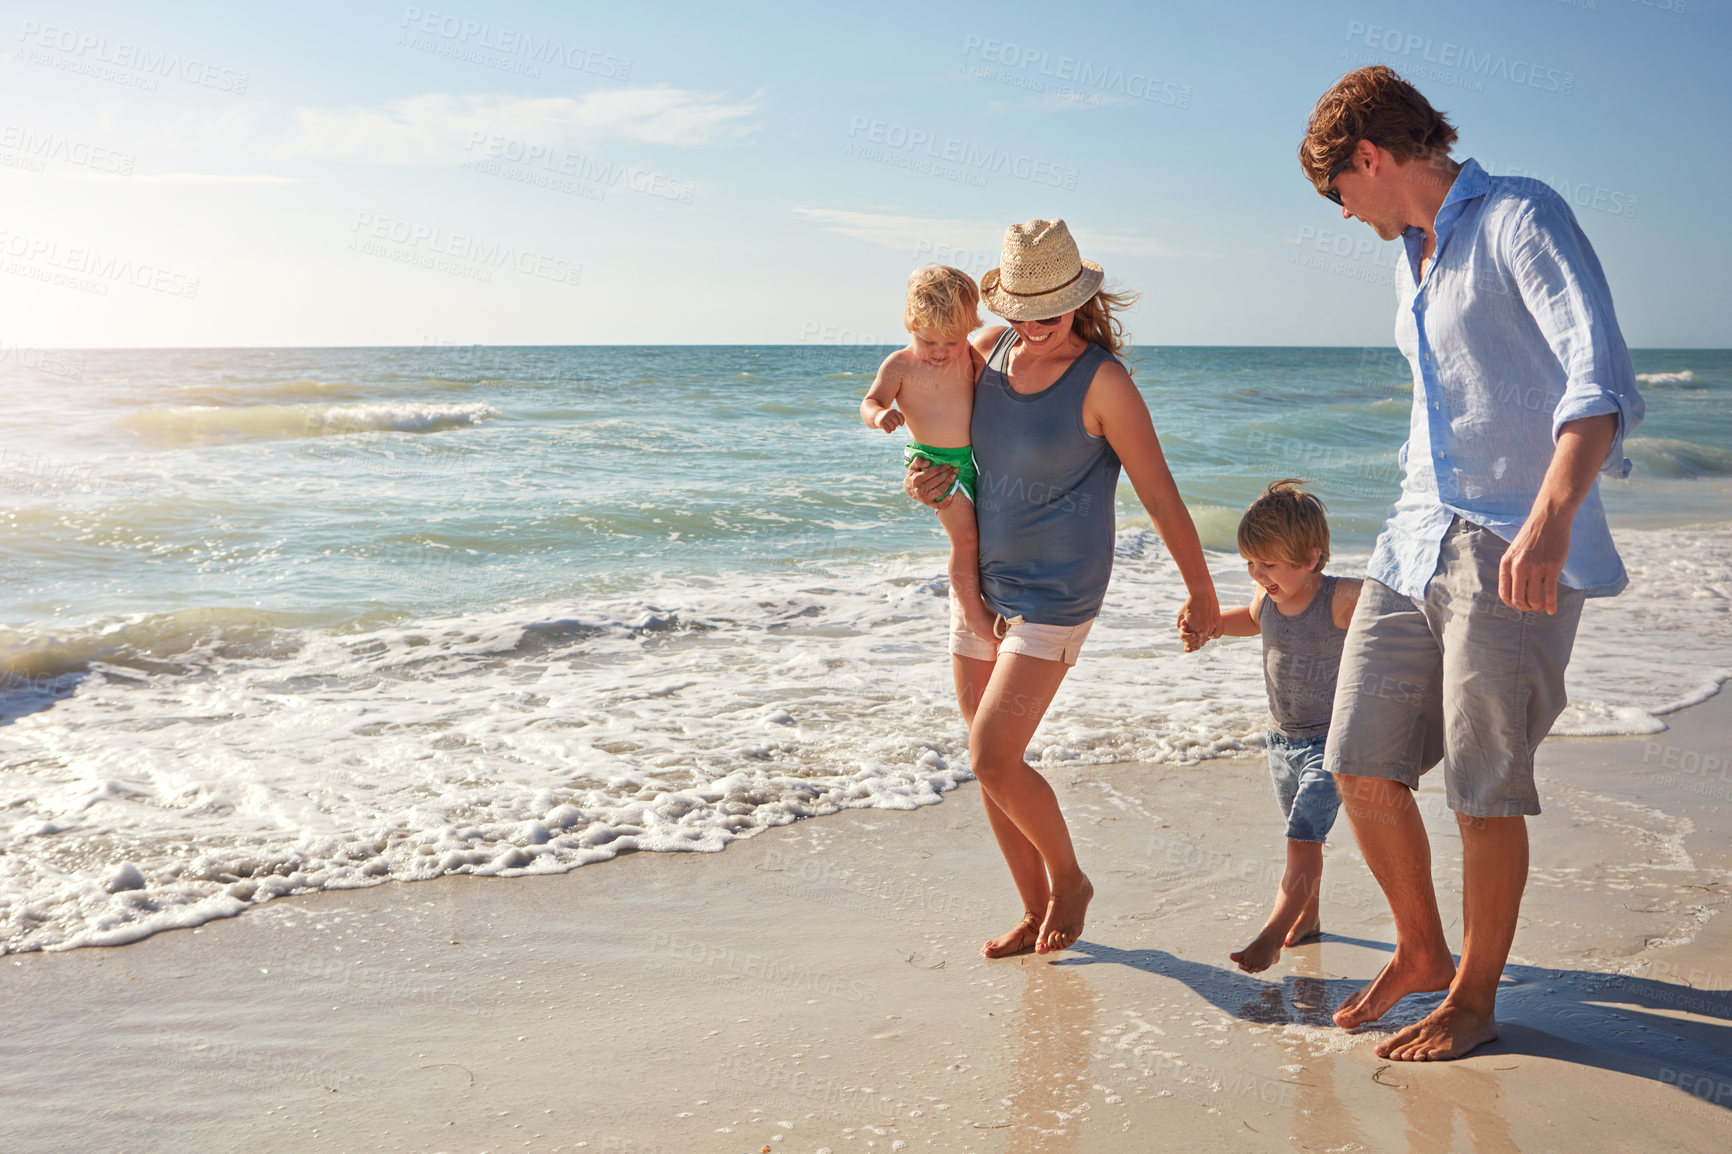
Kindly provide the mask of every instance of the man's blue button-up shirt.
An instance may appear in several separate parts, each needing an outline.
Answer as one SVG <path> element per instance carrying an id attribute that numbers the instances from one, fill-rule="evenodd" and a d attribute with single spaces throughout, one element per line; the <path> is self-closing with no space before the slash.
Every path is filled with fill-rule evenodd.
<path id="1" fill-rule="evenodd" d="M 1512 541 L 1530 513 L 1553 454 L 1558 431 L 1566 422 L 1608 413 L 1618 415 L 1618 431 L 1601 471 L 1621 478 L 1630 472 L 1622 440 L 1643 418 L 1644 406 L 1599 261 L 1566 202 L 1551 187 L 1530 178 L 1491 177 L 1471 158 L 1462 165 L 1436 219 L 1434 257 L 1421 273 L 1424 231 L 1410 227 L 1404 234 L 1407 259 L 1396 268 L 1396 342 L 1411 365 L 1414 389 L 1409 440 L 1400 453 L 1405 472 L 1402 491 L 1376 543 L 1367 574 L 1404 594 L 1420 598 L 1436 567 L 1442 539 L 1456 514 Z M 1611 537 L 1596 483 L 1575 514 L 1563 583 L 1595 597 L 1621 592 L 1628 579 Z"/>

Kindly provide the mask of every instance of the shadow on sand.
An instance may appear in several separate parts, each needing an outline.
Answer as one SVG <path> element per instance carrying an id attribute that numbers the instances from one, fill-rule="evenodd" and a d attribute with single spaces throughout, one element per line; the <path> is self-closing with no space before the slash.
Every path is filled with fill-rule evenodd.
<path id="1" fill-rule="evenodd" d="M 1500 1037 L 1470 1057 L 1531 1055 L 1595 1067 L 1675 1086 L 1705 1103 L 1732 1108 L 1732 990 L 1706 990 L 1643 978 L 1578 970 L 1554 970 L 1513 964 L 1506 966 L 1498 1003 Z M 1120 949 L 1084 941 L 1052 965 L 1117 964 L 1179 981 L 1222 1012 L 1257 1025 L 1332 1027 L 1331 1011 L 1371 978 L 1337 979 L 1291 976 L 1270 982 L 1232 968 L 1192 961 L 1158 949 Z M 1354 1033 L 1383 1033 L 1419 1020 L 1443 999 L 1438 993 L 1409 996 L 1378 1023 L 1360 1027 Z M 1332 942 L 1392 952 L 1391 943 L 1327 934 L 1320 944 L 1297 949 L 1318 950 Z"/>

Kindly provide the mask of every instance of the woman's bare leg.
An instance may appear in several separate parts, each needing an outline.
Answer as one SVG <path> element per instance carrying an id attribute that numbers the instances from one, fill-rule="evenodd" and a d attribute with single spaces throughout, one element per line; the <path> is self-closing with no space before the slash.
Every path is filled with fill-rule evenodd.
<path id="1" fill-rule="evenodd" d="M 986 942 L 980 951 L 987 957 L 1001 957 L 1033 949 L 1051 897 L 1045 865 L 1037 850 L 983 789 L 981 795 L 991 828 L 1011 873 L 1023 905 L 1024 918 L 1008 931 Z M 978 704 L 985 693 L 994 669 L 993 662 L 953 656 L 953 671 L 959 705 L 967 722 L 972 726 Z"/>
<path id="2" fill-rule="evenodd" d="M 1037 953 L 1069 948 L 1080 936 L 1093 887 L 1078 866 L 1069 833 L 1050 783 L 1023 760 L 1028 744 L 1069 668 L 1062 663 L 1001 652 L 970 723 L 971 764 L 984 793 L 1007 823 L 993 822 L 1013 875 L 1029 861 L 1022 842 L 1032 846 L 1044 870 L 1050 894 L 1036 945 Z M 1018 891 L 1028 894 L 1020 878 Z"/>

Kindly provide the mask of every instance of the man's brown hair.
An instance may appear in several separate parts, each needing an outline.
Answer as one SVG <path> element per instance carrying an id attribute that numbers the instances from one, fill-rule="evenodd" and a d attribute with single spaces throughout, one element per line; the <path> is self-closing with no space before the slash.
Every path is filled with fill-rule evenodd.
<path id="1" fill-rule="evenodd" d="M 1351 156 L 1358 141 L 1364 139 L 1392 153 L 1400 163 L 1437 154 L 1446 156 L 1457 137 L 1457 129 L 1412 86 L 1386 65 L 1371 65 L 1346 74 L 1320 98 L 1311 113 L 1307 131 L 1298 151 L 1304 174 L 1323 192 L 1332 171 Z"/>
<path id="2" fill-rule="evenodd" d="M 1310 553 L 1314 548 L 1320 552 L 1313 570 L 1321 572 L 1330 557 L 1329 532 L 1324 505 L 1317 497 L 1301 488 L 1303 481 L 1294 477 L 1271 482 L 1255 502 L 1247 509 L 1238 526 L 1237 541 L 1239 552 L 1248 559 L 1266 562 L 1283 562 L 1299 567 L 1310 567 Z"/>

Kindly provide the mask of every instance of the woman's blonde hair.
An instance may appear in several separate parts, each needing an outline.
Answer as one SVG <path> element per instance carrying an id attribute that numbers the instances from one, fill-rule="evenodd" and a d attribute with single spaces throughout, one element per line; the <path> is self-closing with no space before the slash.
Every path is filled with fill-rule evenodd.
<path id="1" fill-rule="evenodd" d="M 981 326 L 978 311 L 980 296 L 976 282 L 965 272 L 953 267 L 933 264 L 916 269 L 909 279 L 903 318 L 904 327 L 911 333 L 919 329 L 932 329 L 946 335 L 967 334 Z"/>
<path id="2" fill-rule="evenodd" d="M 1317 497 L 1303 489 L 1304 481 L 1293 477 L 1271 482 L 1243 515 L 1237 531 L 1238 551 L 1247 558 L 1263 562 L 1280 561 L 1299 567 L 1309 567 L 1311 550 L 1318 550 L 1318 560 L 1313 569 L 1320 572 L 1330 559 L 1330 545 L 1325 506 Z"/>
<path id="3" fill-rule="evenodd" d="M 1129 342 L 1121 321 L 1114 313 L 1132 307 L 1141 295 L 1131 291 L 1109 291 L 1102 289 L 1075 310 L 1071 330 L 1089 342 L 1100 346 L 1116 356 L 1120 355 Z M 1127 372 L 1132 370 L 1126 363 Z"/>

